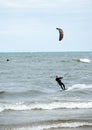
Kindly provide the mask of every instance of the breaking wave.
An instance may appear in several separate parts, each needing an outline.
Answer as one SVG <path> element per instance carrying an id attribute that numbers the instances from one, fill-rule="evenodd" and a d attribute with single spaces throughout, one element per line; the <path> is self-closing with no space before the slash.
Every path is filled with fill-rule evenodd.
<path id="1" fill-rule="evenodd" d="M 84 84 L 76 84 L 72 86 L 67 89 L 66 91 L 70 91 L 79 90 L 83 90 L 88 89 L 86 90 L 91 89 L 92 89 L 92 84 L 88 85 Z"/>
<path id="2" fill-rule="evenodd" d="M 84 58 L 81 58 L 77 59 L 72 59 L 75 61 L 79 62 L 90 63 L 92 61 L 89 59 Z"/>
<path id="3" fill-rule="evenodd" d="M 27 104 L 21 102 L 21 103 L 10 104 L 4 103 L 0 103 L 0 112 L 8 110 L 11 111 L 12 110 L 16 111 L 20 111 L 35 110 L 47 110 L 62 109 L 92 109 L 92 102 L 91 101 L 89 102 L 59 102 L 45 103 L 27 103 L 29 104 L 25 103 Z"/>
<path id="4" fill-rule="evenodd" d="M 92 126 L 92 123 L 90 122 L 83 121 L 79 122 L 75 121 L 76 122 L 67 121 L 66 122 L 56 123 L 49 124 L 43 125 L 32 126 L 34 127 L 31 126 L 18 128 L 10 128 L 10 130 L 31 130 L 29 129 L 34 130 L 45 130 L 58 128 L 56 129 L 60 128 L 58 129 L 62 128 L 60 129 L 65 128 L 73 128 L 84 127 L 82 128 L 87 127 L 85 128 Z M 8 130 L 9 130 L 9 129 L 8 128 Z"/>

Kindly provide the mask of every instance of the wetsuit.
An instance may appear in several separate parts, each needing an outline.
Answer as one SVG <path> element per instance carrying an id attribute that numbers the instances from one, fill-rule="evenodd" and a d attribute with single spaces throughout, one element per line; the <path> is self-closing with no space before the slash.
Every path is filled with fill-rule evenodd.
<path id="1" fill-rule="evenodd" d="M 65 90 L 65 86 L 61 81 L 61 79 L 64 77 L 56 77 L 56 80 L 63 90 Z"/>

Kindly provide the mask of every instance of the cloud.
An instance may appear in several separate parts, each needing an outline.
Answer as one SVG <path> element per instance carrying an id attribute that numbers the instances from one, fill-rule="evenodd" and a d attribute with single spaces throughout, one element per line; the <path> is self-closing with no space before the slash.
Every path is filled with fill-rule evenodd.
<path id="1" fill-rule="evenodd" d="M 4 0 L 5 1 L 0 2 L 0 7 L 5 8 L 18 8 L 19 6 L 19 4 L 13 1 L 9 1 L 9 0 L 8 1 Z"/>
<path id="2" fill-rule="evenodd" d="M 25 0 L 27 1 L 23 0 L 3 0 L 1 1 L 0 2 L 0 7 L 2 12 L 4 11 L 5 13 L 5 10 L 7 14 L 8 12 L 11 13 L 14 11 L 18 12 L 19 11 L 27 12 L 31 12 L 33 11 L 37 13 L 42 12 L 40 13 L 44 13 L 45 11 L 45 13 L 54 14 L 62 14 L 69 13 L 67 14 L 71 13 L 73 14 L 78 13 L 78 15 L 81 11 L 81 13 L 85 13 L 87 9 L 89 13 L 92 6 L 92 1 L 90 0 L 74 0 L 76 1 L 72 0 L 53 0 L 55 1 L 51 0 Z"/>
<path id="3" fill-rule="evenodd" d="M 81 13 L 79 12 L 83 10 L 84 12 L 88 6 L 90 10 L 92 3 L 92 1 L 90 0 L 74 0 L 76 1 L 72 0 L 53 0 L 55 1 L 51 0 L 25 0 L 27 1 L 23 0 L 2 0 L 4 1 L 0 1 L 0 5 L 1 9 L 4 9 L 4 11 L 8 9 L 13 10 L 11 9 L 15 9 L 16 12 L 16 8 L 18 10 L 26 11 L 30 11 L 43 12 L 56 13 L 60 14 L 68 12 L 77 13 Z"/>
<path id="4" fill-rule="evenodd" d="M 0 1 L 0 7 L 5 8 L 43 8 L 44 7 L 53 6 L 53 3 L 52 2 L 48 2 L 43 0 L 44 1 L 40 0 L 30 0 L 32 1 L 28 0 L 24 1 L 25 0 L 15 0 L 17 1 L 13 0 L 2 0 L 4 1 Z M 51 3 L 51 4 L 50 5 L 50 3 Z"/>
<path id="5" fill-rule="evenodd" d="M 89 4 L 88 0 L 76 0 L 78 1 L 70 0 L 53 0 L 55 1 L 51 0 L 25 0 L 27 1 L 23 0 L 15 0 L 17 1 L 13 0 L 2 0 L 4 1 L 0 1 L 0 5 L 1 7 L 14 8 L 62 8 L 60 7 L 64 8 L 66 6 L 70 6 L 70 7 L 77 4 L 80 6 L 79 3 L 79 1 L 81 5 L 81 3 L 85 4 L 85 1 L 87 3 L 88 2 Z"/>

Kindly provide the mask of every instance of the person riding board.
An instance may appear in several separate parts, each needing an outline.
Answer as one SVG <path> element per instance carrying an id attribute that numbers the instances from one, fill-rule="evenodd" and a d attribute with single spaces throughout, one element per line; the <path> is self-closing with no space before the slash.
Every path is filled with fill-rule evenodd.
<path id="1" fill-rule="evenodd" d="M 56 79 L 55 79 L 62 89 L 63 90 L 65 90 L 65 86 L 64 83 L 62 83 L 61 79 L 63 79 L 63 77 L 60 77 L 56 76 Z"/>

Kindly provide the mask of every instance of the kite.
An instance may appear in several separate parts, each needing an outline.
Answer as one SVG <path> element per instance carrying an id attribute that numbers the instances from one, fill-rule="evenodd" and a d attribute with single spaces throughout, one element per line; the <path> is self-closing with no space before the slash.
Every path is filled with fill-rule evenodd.
<path id="1" fill-rule="evenodd" d="M 59 41 L 61 41 L 63 39 L 64 35 L 63 30 L 60 28 L 56 28 L 59 32 Z"/>

